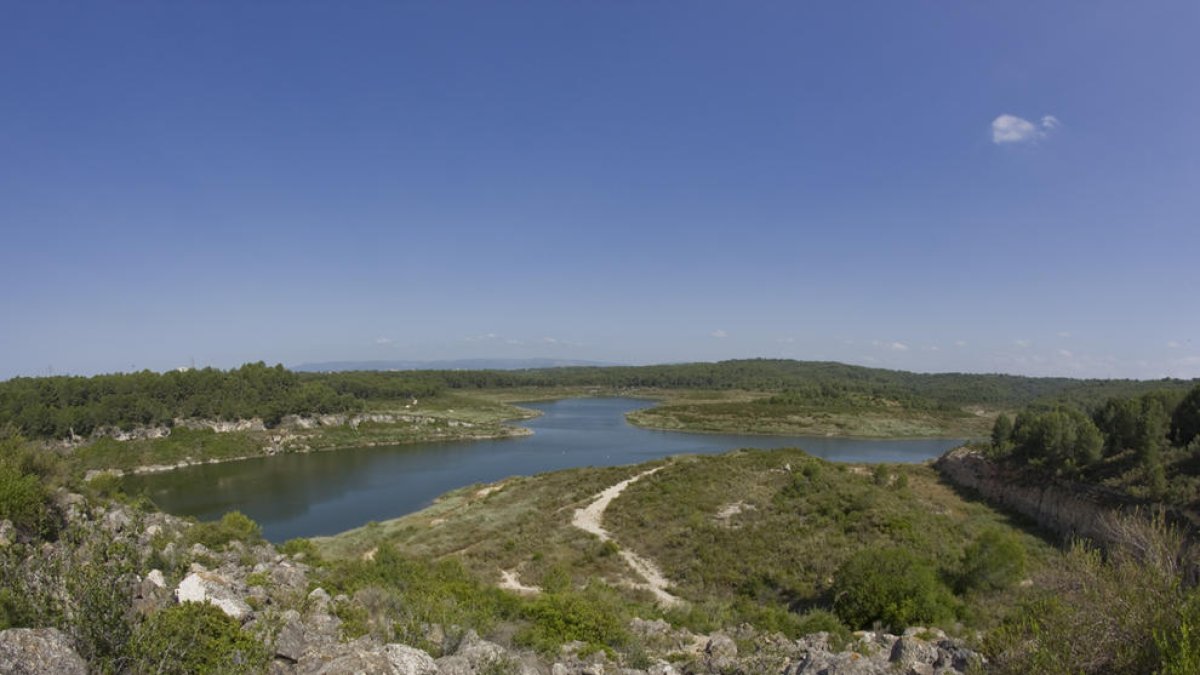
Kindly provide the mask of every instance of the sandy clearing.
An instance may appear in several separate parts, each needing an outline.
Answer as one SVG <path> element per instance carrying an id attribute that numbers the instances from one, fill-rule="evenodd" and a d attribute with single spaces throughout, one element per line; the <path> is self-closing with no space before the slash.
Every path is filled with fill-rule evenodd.
<path id="1" fill-rule="evenodd" d="M 501 580 L 498 586 L 502 589 L 507 590 L 521 594 L 529 594 L 531 595 L 540 593 L 543 590 L 537 586 L 531 586 L 523 584 L 520 580 L 519 573 L 515 570 L 501 570 Z"/>
<path id="2" fill-rule="evenodd" d="M 661 466 L 642 473 L 620 482 L 599 493 L 593 501 L 585 507 L 575 511 L 571 525 L 595 535 L 602 541 L 611 541 L 612 537 L 602 526 L 603 515 L 610 503 L 615 499 L 631 484 L 662 469 Z M 666 589 L 671 584 L 653 561 L 642 557 L 622 547 L 619 554 L 633 570 L 647 582 L 643 584 L 631 584 L 635 587 L 650 591 L 662 604 L 669 606 L 684 604 L 683 600 L 669 593 Z"/>
<path id="3" fill-rule="evenodd" d="M 489 495 L 499 491 L 506 487 L 505 483 L 501 482 L 492 485 L 486 486 L 478 490 L 473 494 L 476 499 L 481 499 L 486 497 Z"/>

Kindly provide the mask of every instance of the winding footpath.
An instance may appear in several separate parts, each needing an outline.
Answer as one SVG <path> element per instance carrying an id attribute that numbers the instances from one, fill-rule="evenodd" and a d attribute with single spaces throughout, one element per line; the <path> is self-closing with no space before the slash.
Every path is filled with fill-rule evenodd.
<path id="1" fill-rule="evenodd" d="M 602 526 L 603 515 L 610 503 L 615 499 L 631 484 L 664 468 L 660 466 L 637 475 L 618 483 L 599 493 L 593 501 L 585 507 L 575 510 L 571 525 L 595 535 L 603 542 L 612 541 L 612 537 Z M 653 561 L 642 557 L 623 547 L 619 551 L 620 555 L 633 570 L 644 579 L 645 583 L 633 583 L 634 587 L 648 590 L 665 606 L 676 606 L 686 603 L 666 590 L 671 584 Z"/>

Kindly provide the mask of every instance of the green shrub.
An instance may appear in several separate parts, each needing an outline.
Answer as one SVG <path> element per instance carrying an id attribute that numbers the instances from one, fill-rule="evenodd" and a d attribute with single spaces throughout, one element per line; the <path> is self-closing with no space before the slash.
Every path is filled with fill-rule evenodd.
<path id="1" fill-rule="evenodd" d="M 482 634 L 490 630 L 500 621 L 516 618 L 521 599 L 490 584 L 482 583 L 466 570 L 459 559 L 452 558 L 435 562 L 404 557 L 397 552 L 394 546 L 383 545 L 378 548 L 373 560 L 347 560 L 330 562 L 322 583 L 332 593 L 346 593 L 361 601 L 360 592 L 368 590 L 382 598 L 395 597 L 403 600 L 395 603 L 389 601 L 377 603 L 382 614 L 372 617 L 368 611 L 357 615 L 351 610 L 347 615 L 356 622 L 356 630 L 365 632 L 388 621 L 392 624 L 387 627 L 401 643 L 424 645 L 424 627 L 429 624 L 475 629 Z"/>
<path id="2" fill-rule="evenodd" d="M 313 564 L 321 561 L 321 556 L 316 546 L 311 540 L 304 538 L 295 538 L 287 541 L 278 547 L 279 552 L 287 555 L 294 556 L 302 555 L 306 563 Z"/>
<path id="3" fill-rule="evenodd" d="M 5 519 L 10 520 L 17 529 L 24 534 L 40 536 L 48 536 L 54 533 L 56 521 L 52 514 L 49 495 L 37 474 L 23 472 L 17 467 L 0 461 L 0 520 Z"/>
<path id="4" fill-rule="evenodd" d="M 835 577 L 834 591 L 834 611 L 851 628 L 869 628 L 877 622 L 899 631 L 909 625 L 938 623 L 951 617 L 954 603 L 953 597 L 939 580 L 933 566 L 908 549 L 898 548 L 870 548 L 860 550 L 840 567 Z"/>
<path id="5" fill-rule="evenodd" d="M 105 472 L 97 475 L 85 484 L 88 492 L 95 496 L 103 498 L 114 498 L 118 499 L 124 496 L 123 486 L 120 476 L 114 473 Z"/>
<path id="6" fill-rule="evenodd" d="M 199 543 L 210 549 L 220 549 L 233 541 L 237 541 L 248 544 L 257 543 L 262 540 L 261 530 L 258 524 L 248 517 L 237 511 L 232 511 L 225 514 L 219 521 L 198 523 L 188 530 L 186 540 L 189 545 Z"/>
<path id="7" fill-rule="evenodd" d="M 886 486 L 890 481 L 890 472 L 887 466 L 883 464 L 876 464 L 873 473 L 873 482 L 878 486 Z"/>
<path id="8" fill-rule="evenodd" d="M 959 583 L 961 590 L 997 590 L 1009 587 L 1021 579 L 1026 571 L 1026 550 L 1016 535 L 996 528 L 990 528 L 983 531 L 967 549 L 965 553 Z"/>
<path id="9" fill-rule="evenodd" d="M 219 608 L 207 603 L 186 602 L 162 610 L 152 615 L 136 629 L 131 648 L 131 670 L 136 673 L 181 674 L 200 673 L 238 673 L 261 672 L 266 668 L 270 655 L 265 646 L 247 632 L 242 631 L 238 622 L 224 614 Z"/>
<path id="10" fill-rule="evenodd" d="M 516 635 L 516 643 L 544 652 L 555 653 L 565 642 L 580 641 L 586 643 L 589 649 L 610 651 L 627 643 L 629 639 L 625 626 L 625 611 L 622 603 L 612 590 L 593 584 L 581 592 L 546 593 L 541 595 L 527 605 L 524 613 L 530 624 Z"/>
<path id="11" fill-rule="evenodd" d="M 1181 605 L 1175 626 L 1155 632 L 1154 640 L 1161 658 L 1159 672 L 1162 675 L 1192 675 L 1200 672 L 1200 592 L 1192 591 Z"/>
<path id="12" fill-rule="evenodd" d="M 812 609 L 799 616 L 798 626 L 800 635 L 806 635 L 821 632 L 844 634 L 848 635 L 849 631 L 836 614 L 824 609 Z"/>
<path id="13" fill-rule="evenodd" d="M 37 608 L 32 605 L 31 599 L 19 589 L 7 586 L 9 581 L 5 578 L 5 585 L 0 588 L 0 631 L 10 628 L 23 627 L 34 627 L 36 623 Z M 2 563 L 7 564 L 8 560 Z"/>
<path id="14" fill-rule="evenodd" d="M 1120 549 L 1110 551 L 1107 560 L 1097 551 L 1077 544 L 1063 559 L 1062 564 L 1044 572 L 1039 584 L 1043 588 L 1003 621 L 1001 625 L 986 635 L 982 647 L 992 673 L 1071 673 L 1138 674 L 1156 671 L 1161 658 L 1153 636 L 1160 635 L 1165 645 L 1179 646 L 1176 663 L 1186 664 L 1196 648 L 1190 627 L 1177 632 L 1174 627 L 1191 623 L 1176 620 L 1182 597 L 1176 573 L 1159 561 L 1129 559 Z"/>
<path id="15" fill-rule="evenodd" d="M 550 566 L 542 576 L 540 583 L 541 588 L 547 593 L 558 593 L 568 591 L 571 587 L 572 580 L 570 572 L 565 565 L 560 563 Z"/>

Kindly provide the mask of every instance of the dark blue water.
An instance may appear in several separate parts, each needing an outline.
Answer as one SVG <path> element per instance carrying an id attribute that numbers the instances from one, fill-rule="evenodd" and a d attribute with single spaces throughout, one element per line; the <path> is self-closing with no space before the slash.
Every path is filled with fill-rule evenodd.
<path id="1" fill-rule="evenodd" d="M 681 453 L 718 453 L 740 448 L 800 447 L 814 456 L 844 462 L 919 462 L 939 455 L 962 442 L 953 440 L 860 440 L 839 438 L 700 434 L 644 430 L 626 423 L 624 413 L 651 405 L 644 401 L 613 399 L 573 399 L 525 405 L 543 412 L 543 416 L 521 423 L 535 431 L 534 436 L 497 440 L 432 443 L 284 455 L 196 467 L 129 478 L 126 484 L 129 491 L 143 491 L 167 512 L 213 520 L 229 510 L 240 510 L 260 523 L 267 538 L 274 541 L 336 533 L 373 521 L 397 517 L 421 509 L 444 492 L 470 484 L 573 467 L 632 464 Z"/>

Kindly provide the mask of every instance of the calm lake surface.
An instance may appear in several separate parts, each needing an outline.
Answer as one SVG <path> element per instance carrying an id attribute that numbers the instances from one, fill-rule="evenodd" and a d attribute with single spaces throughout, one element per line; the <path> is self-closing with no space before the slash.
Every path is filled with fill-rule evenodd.
<path id="1" fill-rule="evenodd" d="M 644 430 L 626 423 L 623 414 L 653 404 L 629 399 L 574 399 L 523 405 L 543 412 L 541 417 L 520 423 L 534 430 L 534 436 L 496 440 L 431 443 L 293 454 L 202 466 L 126 478 L 126 490 L 143 491 L 167 512 L 210 520 L 236 508 L 257 521 L 268 539 L 278 542 L 291 538 L 334 534 L 373 521 L 397 517 L 423 508 L 441 493 L 471 484 L 574 467 L 632 464 L 676 454 L 720 453 L 739 448 L 801 447 L 810 454 L 830 460 L 849 462 L 922 462 L 962 443 L 955 440 L 859 440 L 835 438 L 700 434 Z"/>

